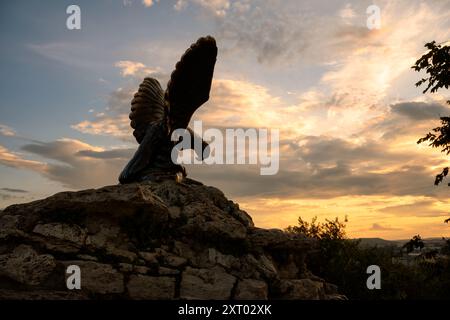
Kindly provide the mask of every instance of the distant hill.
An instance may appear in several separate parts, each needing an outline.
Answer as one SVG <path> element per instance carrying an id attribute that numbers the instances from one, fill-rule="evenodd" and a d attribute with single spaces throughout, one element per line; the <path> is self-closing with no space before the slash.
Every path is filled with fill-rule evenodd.
<path id="1" fill-rule="evenodd" d="M 361 246 L 370 247 L 376 246 L 380 247 L 387 246 L 393 246 L 400 247 L 402 246 L 409 241 L 409 239 L 393 240 L 387 240 L 380 238 L 358 238 L 353 240 L 359 240 Z M 437 238 L 427 238 L 423 239 L 423 241 L 425 245 L 425 247 L 439 247 L 444 245 L 445 241 L 441 238 Z"/>
<path id="2" fill-rule="evenodd" d="M 399 246 L 399 244 L 395 241 L 386 240 L 381 238 L 359 238 L 354 240 L 360 240 L 360 245 L 363 246 L 367 247 L 380 246 L 378 247 L 387 246 Z"/>

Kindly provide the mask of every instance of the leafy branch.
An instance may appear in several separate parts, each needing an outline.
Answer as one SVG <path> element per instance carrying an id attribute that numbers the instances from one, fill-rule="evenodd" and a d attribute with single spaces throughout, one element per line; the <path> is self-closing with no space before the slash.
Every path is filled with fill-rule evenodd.
<path id="1" fill-rule="evenodd" d="M 434 41 L 431 42 L 426 44 L 425 46 L 429 51 L 416 61 L 415 65 L 411 67 L 418 72 L 424 69 L 428 76 L 418 81 L 415 85 L 418 87 L 425 84 L 426 86 L 422 93 L 430 92 L 433 93 L 442 88 L 448 89 L 450 85 L 450 47 L 438 44 Z M 420 138 L 417 143 L 429 142 L 429 146 L 436 148 L 441 148 L 441 152 L 445 153 L 449 156 L 450 152 L 450 117 L 440 117 L 441 122 L 441 126 L 435 128 L 424 137 Z M 435 178 L 435 185 L 439 185 L 448 174 L 450 168 L 446 167 Z M 450 104 L 450 99 L 446 102 Z"/>

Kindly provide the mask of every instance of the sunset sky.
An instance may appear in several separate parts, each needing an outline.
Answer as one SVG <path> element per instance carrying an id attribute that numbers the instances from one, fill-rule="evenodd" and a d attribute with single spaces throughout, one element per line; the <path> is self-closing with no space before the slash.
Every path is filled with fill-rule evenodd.
<path id="1" fill-rule="evenodd" d="M 440 44 L 450 40 L 450 0 L 345 1 L 291 0 L 123 0 L 77 1 L 0 1 L 0 209 L 11 204 L 39 199 L 60 191 L 93 188 L 117 183 L 118 174 L 137 148 L 128 119 L 131 97 L 145 76 L 158 78 L 164 88 L 175 64 L 188 46 L 198 38 L 209 34 L 215 37 L 219 50 L 210 99 L 194 116 L 204 121 L 204 128 L 268 128 L 280 130 L 280 169 L 277 175 L 261 176 L 256 165 L 188 166 L 189 177 L 219 188 L 251 215 L 257 226 L 283 228 L 296 223 L 299 216 L 306 220 L 349 216 L 348 231 L 350 237 L 381 237 L 387 239 L 407 239 L 418 233 L 423 237 L 450 236 L 450 225 L 442 223 L 450 214 L 450 187 L 433 185 L 435 175 L 448 165 L 450 158 L 424 144 L 417 146 L 416 141 L 439 123 L 439 116 L 450 115 L 450 106 L 444 103 L 450 96 L 449 90 L 425 95 L 414 84 L 423 76 L 409 68 L 425 52 L 424 43 L 434 40 Z M 81 9 L 81 30 L 67 30 L 66 7 L 76 3 Z M 381 8 L 381 30 L 368 30 L 366 8 L 374 3 Z"/>

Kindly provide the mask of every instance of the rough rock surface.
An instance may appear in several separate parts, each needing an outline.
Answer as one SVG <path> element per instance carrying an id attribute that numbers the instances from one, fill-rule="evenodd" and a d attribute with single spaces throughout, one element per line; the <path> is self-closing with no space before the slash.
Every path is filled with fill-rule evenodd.
<path id="1" fill-rule="evenodd" d="M 188 179 L 182 183 L 172 181 L 139 183 L 112 186 L 76 192 L 62 192 L 42 200 L 11 206 L 0 212 L 0 299 L 217 299 L 341 299 L 336 287 L 312 275 L 305 266 L 304 259 L 314 244 L 313 240 L 274 229 L 267 230 L 254 227 L 251 217 L 216 189 Z M 71 265 L 77 265 L 81 271 L 81 289 L 68 290 L 66 268 Z"/>

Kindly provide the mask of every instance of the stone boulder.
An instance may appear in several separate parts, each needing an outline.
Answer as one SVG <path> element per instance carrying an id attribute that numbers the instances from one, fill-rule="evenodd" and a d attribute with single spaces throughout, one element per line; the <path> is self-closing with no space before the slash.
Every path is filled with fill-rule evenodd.
<path id="1" fill-rule="evenodd" d="M 304 258 L 315 244 L 311 239 L 287 233 L 281 230 L 256 228 L 250 216 L 235 203 L 227 199 L 221 191 L 187 178 L 182 184 L 172 181 L 135 183 L 74 192 L 62 192 L 42 200 L 9 206 L 0 213 L 0 299 L 243 299 L 341 299 L 336 287 L 312 275 L 305 266 Z M 78 266 L 81 273 L 81 288 L 69 289 L 66 282 L 71 274 L 66 272 L 69 266 Z"/>

